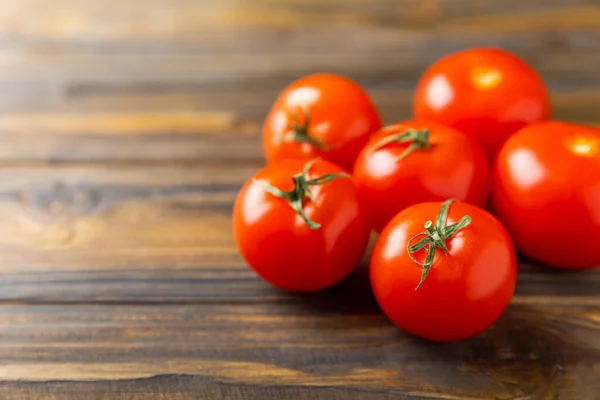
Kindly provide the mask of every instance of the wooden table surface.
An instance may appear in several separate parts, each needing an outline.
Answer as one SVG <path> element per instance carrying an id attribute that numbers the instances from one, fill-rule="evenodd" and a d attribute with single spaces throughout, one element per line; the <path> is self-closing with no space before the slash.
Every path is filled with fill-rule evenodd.
<path id="1" fill-rule="evenodd" d="M 358 399 L 377 400 L 400 399 L 600 399 L 600 270 L 577 274 L 559 273 L 528 263 L 521 263 L 516 297 L 500 321 L 477 338 L 449 345 L 421 341 L 397 329 L 381 314 L 370 292 L 365 264 L 338 287 L 319 294 L 302 296 L 283 293 L 260 281 L 239 257 L 231 233 L 231 205 L 242 182 L 263 165 L 259 135 L 261 121 L 279 90 L 290 81 L 313 71 L 330 71 L 347 75 L 367 87 L 387 123 L 410 117 L 411 92 L 422 70 L 436 58 L 455 50 L 478 45 L 500 46 L 523 56 L 542 73 L 552 91 L 555 118 L 600 123 L 600 5 L 598 0 L 190 0 L 1 0 L 0 9 L 0 399 L 170 399 Z"/>

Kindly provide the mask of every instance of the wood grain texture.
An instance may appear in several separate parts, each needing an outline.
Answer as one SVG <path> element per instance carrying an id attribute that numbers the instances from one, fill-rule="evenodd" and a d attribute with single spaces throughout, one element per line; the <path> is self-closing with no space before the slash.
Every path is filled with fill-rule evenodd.
<path id="1" fill-rule="evenodd" d="M 365 86 L 379 107 L 386 123 L 411 117 L 411 92 L 423 70 L 435 59 L 455 50 L 478 45 L 501 46 L 522 56 L 538 68 L 553 92 L 554 115 L 558 118 L 598 123 L 596 105 L 600 100 L 600 81 L 596 67 L 600 62 L 600 5 L 594 0 L 465 1 L 447 0 L 306 1 L 238 0 L 84 1 L 6 0 L 0 6 L 0 161 L 162 161 L 211 162 L 220 160 L 256 162 L 261 159 L 259 138 L 260 124 L 281 87 L 300 76 L 317 70 L 345 74 Z"/>
<path id="2" fill-rule="evenodd" d="M 599 315 L 597 309 L 578 306 L 569 307 L 515 306 L 491 329 L 477 338 L 453 344 L 434 344 L 403 334 L 376 311 L 336 310 L 315 303 L 283 304 L 273 305 L 95 306 L 0 306 L 1 333 L 3 338 L 0 394 L 28 393 L 62 399 L 77 397 L 96 389 L 110 393 L 120 392 L 115 398 L 149 395 L 164 386 L 166 398 L 262 398 L 296 394 L 297 398 L 378 398 L 501 399 L 528 398 L 592 398 L 600 388 L 596 378 L 600 365 L 600 342 L 597 334 Z M 59 381 L 48 386 L 24 382 L 47 380 Z"/>
<path id="3" fill-rule="evenodd" d="M 139 94 L 123 96 L 119 94 L 96 97 L 93 101 L 79 100 L 58 105 L 55 109 L 30 112 L 0 112 L 0 165 L 24 162 L 72 162 L 160 164 L 177 163 L 257 163 L 264 162 L 260 137 L 262 120 L 279 92 L 274 90 L 261 92 L 250 90 L 241 94 L 215 93 L 198 94 L 179 92 L 171 93 L 159 91 L 150 95 Z M 594 124 L 600 123 L 596 106 L 600 101 L 600 91 L 582 90 L 556 95 L 553 100 L 556 118 Z M 373 89 L 370 93 L 385 122 L 390 123 L 411 118 L 411 94 L 406 91 L 390 91 Z"/>
<path id="4" fill-rule="evenodd" d="M 391 399 L 600 400 L 600 270 L 577 274 L 559 273 L 521 259 L 516 296 L 507 312 L 491 329 L 471 340 L 443 345 L 422 341 L 397 329 L 381 314 L 370 290 L 366 262 L 338 286 L 314 295 L 293 295 L 276 290 L 256 277 L 238 254 L 231 233 L 231 209 L 237 190 L 262 164 L 260 124 L 279 91 L 289 82 L 311 72 L 328 71 L 347 75 L 366 87 L 387 123 L 410 118 L 412 90 L 426 65 L 447 53 L 472 46 L 499 46 L 521 55 L 540 71 L 551 90 L 555 118 L 599 124 L 600 5 L 597 0 L 254 0 L 85 0 L 4 0 L 0 2 L 0 394 L 0 399 L 104 399 L 385 400 Z"/>
<path id="5" fill-rule="evenodd" d="M 259 281 L 238 254 L 232 235 L 230 216 L 237 190 L 262 165 L 212 165 L 148 166 L 103 165 L 35 167 L 21 166 L 0 168 L 0 260 L 0 301 L 89 302 L 148 301 L 157 302 L 210 301 L 278 301 L 280 294 Z M 557 273 L 524 261 L 520 268 L 518 294 L 525 296 L 521 301 L 532 303 L 568 301 L 571 297 L 584 304 L 600 304 L 600 270 L 577 274 Z M 359 303 L 369 297 L 368 277 L 364 264 L 339 290 L 361 296 L 351 303 Z"/>

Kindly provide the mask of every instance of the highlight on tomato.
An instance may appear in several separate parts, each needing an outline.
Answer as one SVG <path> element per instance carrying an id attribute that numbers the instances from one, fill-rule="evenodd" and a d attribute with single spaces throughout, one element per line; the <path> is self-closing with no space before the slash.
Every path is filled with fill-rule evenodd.
<path id="1" fill-rule="evenodd" d="M 429 340 L 444 342 L 460 340 L 479 334 L 495 322 L 509 305 L 515 289 L 517 269 L 515 251 L 507 231 L 496 218 L 481 208 L 466 203 L 449 201 L 442 202 L 430 202 L 413 205 L 400 213 L 385 227 L 375 244 L 370 261 L 370 280 L 377 301 L 386 315 L 399 327 L 413 334 Z"/>
<path id="2" fill-rule="evenodd" d="M 523 59 L 507 51 L 494 48 L 473 48 L 448 55 L 436 61 L 424 73 L 420 79 L 414 95 L 414 115 L 416 119 L 428 119 L 453 127 L 478 140 L 484 148 L 491 159 L 495 156 L 502 144 L 515 132 L 530 123 L 546 120 L 550 117 L 550 103 L 548 90 L 539 73 Z"/>
<path id="3" fill-rule="evenodd" d="M 600 129 L 591 126 L 555 121 L 550 121 L 531 125 L 521 130 L 509 139 L 500 152 L 493 171 L 492 207 L 495 213 L 508 229 L 517 247 L 523 254 L 552 267 L 570 270 L 583 270 L 600 266 Z"/>
<path id="4" fill-rule="evenodd" d="M 258 172 L 243 186 L 236 199 L 233 212 L 233 227 L 235 240 L 243 257 L 252 269 L 265 280 L 275 286 L 288 291 L 307 292 L 322 290 L 335 284 L 347 276 L 360 261 L 367 247 L 371 229 L 367 211 L 358 194 L 358 190 L 351 177 L 338 165 L 319 159 L 308 160 L 284 160 L 270 164 Z"/>
<path id="5" fill-rule="evenodd" d="M 318 156 L 334 163 L 350 172 L 357 155 L 367 141 L 369 136 L 381 127 L 381 120 L 375 106 L 363 88 L 353 81 L 340 75 L 323 73 L 305 76 L 288 85 L 279 95 L 267 115 L 263 125 L 262 136 L 264 153 L 268 163 L 289 158 L 311 159 Z"/>
<path id="6" fill-rule="evenodd" d="M 404 121 L 385 127 L 372 136 L 368 143 L 358 156 L 354 169 L 353 175 L 363 198 L 370 209 L 374 227 L 379 231 L 399 212 L 414 204 L 430 201 L 441 201 L 452 198 L 479 206 L 484 206 L 487 200 L 489 181 L 489 166 L 485 153 L 477 142 L 460 132 L 434 122 L 414 121 Z"/>

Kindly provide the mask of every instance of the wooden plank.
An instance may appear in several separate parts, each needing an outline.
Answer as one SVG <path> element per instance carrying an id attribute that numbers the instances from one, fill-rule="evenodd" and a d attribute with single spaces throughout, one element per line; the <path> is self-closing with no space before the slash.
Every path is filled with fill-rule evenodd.
<path id="1" fill-rule="evenodd" d="M 516 52 L 530 61 L 539 69 L 554 91 L 600 87 L 595 68 L 600 52 L 600 7 L 592 0 L 477 2 L 394 0 L 368 2 L 356 1 L 350 7 L 339 1 L 308 2 L 260 0 L 250 3 L 240 0 L 224 2 L 217 0 L 199 2 L 187 0 L 146 2 L 139 0 L 118 3 L 98 0 L 87 2 L 64 0 L 50 5 L 42 0 L 25 0 L 0 3 L 0 101 L 1 108 L 9 109 L 21 100 L 54 102 L 74 96 L 92 96 L 107 92 L 152 92 L 181 89 L 199 91 L 231 91 L 277 90 L 294 78 L 310 72 L 328 70 L 349 75 L 367 86 L 410 90 L 425 67 L 440 56 L 465 47 L 481 45 L 500 46 Z"/>
<path id="2" fill-rule="evenodd" d="M 260 281 L 239 256 L 231 233 L 231 212 L 237 190 L 262 164 L 208 165 L 154 166 L 99 165 L 28 167 L 3 167 L 0 171 L 0 300 L 8 301 L 57 302 L 259 302 L 298 301 L 295 297 L 285 295 Z M 521 266 L 517 301 L 526 304 L 571 304 L 574 300 L 584 304 L 600 304 L 600 270 L 577 274 L 561 274 L 524 262 Z M 353 293 L 348 305 L 373 304 L 365 265 L 332 293 Z"/>
<path id="3" fill-rule="evenodd" d="M 329 27 L 340 29 L 345 28 L 368 27 L 375 30 L 379 27 L 394 28 L 420 32 L 446 30 L 450 33 L 487 33 L 502 29 L 507 33 L 538 33 L 545 30 L 568 29 L 578 30 L 598 28 L 597 3 L 593 0 L 533 0 L 525 1 L 511 0 L 500 3 L 485 1 L 457 2 L 453 0 L 422 1 L 414 0 L 380 0 L 370 1 L 358 0 L 347 2 L 338 0 L 312 1 L 291 0 L 280 2 L 269 0 L 257 0 L 250 4 L 243 0 L 231 0 L 225 3 L 214 0 L 198 2 L 192 0 L 154 1 L 135 0 L 119 3 L 108 0 L 96 0 L 83 3 L 73 0 L 57 0 L 52 6 L 42 0 L 5 1 L 0 7 L 0 34 L 6 39 L 1 43 L 8 49 L 18 48 L 19 40 L 48 41 L 62 41 L 75 44 L 118 43 L 125 49 L 144 40 L 155 42 L 155 46 L 146 49 L 160 51 L 160 43 L 179 40 L 186 44 L 204 43 L 212 41 L 213 48 L 219 50 L 226 44 L 219 40 L 229 36 L 207 38 L 202 35 L 213 30 L 231 30 L 231 35 L 247 30 L 276 29 L 284 33 L 296 27 L 316 28 Z M 91 50 L 101 51 L 110 49 L 89 46 Z M 29 13 L 34 7 L 37 11 L 34 16 Z M 246 40 L 256 37 L 246 38 L 239 34 L 239 39 Z M 281 38 L 270 38 L 275 42 Z"/>
<path id="4" fill-rule="evenodd" d="M 136 398 L 182 398 L 275 399 L 289 398 L 336 399 L 382 398 L 387 399 L 527 399 L 564 398 L 593 399 L 600 389 L 597 377 L 600 370 L 600 309 L 585 307 L 513 306 L 492 328 L 476 338 L 452 344 L 435 344 L 416 339 L 393 326 L 378 312 L 333 309 L 327 305 L 307 302 L 294 304 L 244 305 L 148 306 L 0 306 L 0 359 L 0 397 L 13 399 L 28 398 L 46 399 L 95 398 L 127 399 Z"/>
<path id="5" fill-rule="evenodd" d="M 157 93 L 132 95 L 123 93 L 111 94 L 52 105 L 27 103 L 24 109 L 0 112 L 0 163 L 33 162 L 51 162 L 204 163 L 217 162 L 240 163 L 262 163 L 261 127 L 263 119 L 277 95 L 276 91 L 253 92 L 248 91 L 232 94 Z M 554 118 L 587 123 L 600 123 L 595 105 L 600 101 L 600 91 L 581 91 L 560 93 L 553 96 Z M 375 90 L 372 94 L 385 122 L 389 123 L 411 118 L 411 93 L 404 91 Z M 22 107 L 13 103 L 11 107 Z"/>
<path id="6" fill-rule="evenodd" d="M 332 71 L 354 78 L 369 91 L 387 123 L 411 117 L 411 93 L 422 71 L 435 59 L 455 50 L 478 45 L 500 46 L 521 55 L 539 69 L 553 92 L 554 118 L 599 123 L 595 106 L 600 100 L 600 79 L 595 68 L 600 62 L 600 8 L 595 0 L 555 0 L 458 2 L 454 0 L 420 1 L 415 0 L 339 1 L 248 1 L 135 0 L 126 2 L 61 0 L 51 3 L 41 0 L 1 1 L 0 7 L 0 162 L 41 161 L 80 162 L 260 162 L 260 124 L 279 91 L 292 80 L 315 71 Z"/>
<path id="7" fill-rule="evenodd" d="M 0 117 L 0 159 L 6 162 L 35 161 L 124 162 L 172 161 L 180 163 L 191 162 L 257 162 L 263 160 L 258 123 L 251 121 L 241 121 L 230 111 L 215 112 L 181 111 L 146 111 L 142 112 L 112 112 L 97 114 L 85 114 L 71 113 L 64 115 L 25 114 Z"/>

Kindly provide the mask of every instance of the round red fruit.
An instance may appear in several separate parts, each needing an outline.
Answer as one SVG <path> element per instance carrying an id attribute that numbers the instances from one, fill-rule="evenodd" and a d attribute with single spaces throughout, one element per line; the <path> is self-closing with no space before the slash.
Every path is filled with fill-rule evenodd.
<path id="1" fill-rule="evenodd" d="M 398 214 L 385 228 L 378 239 L 373 250 L 370 266 L 370 278 L 375 297 L 386 315 L 399 327 L 418 336 L 431 340 L 444 342 L 460 340 L 473 336 L 485 330 L 499 318 L 509 304 L 514 292 L 517 274 L 515 251 L 508 233 L 498 220 L 481 208 L 465 203 L 454 203 L 447 201 L 422 203 L 410 207 Z"/>
<path id="2" fill-rule="evenodd" d="M 492 159 L 511 134 L 530 123 L 548 119 L 550 114 L 550 104 L 548 91 L 540 75 L 526 61 L 507 51 L 491 48 L 474 48 L 451 54 L 438 60 L 428 68 L 419 81 L 414 98 L 414 118 L 433 120 L 455 128 L 477 139 L 485 149 Z"/>
<path id="3" fill-rule="evenodd" d="M 251 268 L 266 281 L 284 290 L 302 292 L 318 291 L 333 285 L 346 277 L 360 261 L 368 243 L 371 228 L 366 208 L 359 198 L 357 189 L 351 177 L 335 164 L 318 159 L 308 160 L 283 160 L 266 166 L 244 185 L 238 195 L 233 209 L 233 226 L 236 243 L 242 255 Z"/>
<path id="4" fill-rule="evenodd" d="M 551 266 L 563 269 L 582 270 L 600 266 L 600 129 L 589 126 L 553 121 L 529 125 L 512 136 L 499 153 L 493 172 L 492 202 L 494 211 L 510 232 L 517 248 L 527 256 Z"/>
<path id="5" fill-rule="evenodd" d="M 381 127 L 381 120 L 374 105 L 365 91 L 355 82 L 347 78 L 333 74 L 314 74 L 302 78 L 288 85 L 280 94 L 271 108 L 264 122 L 263 129 L 263 149 L 268 163 L 284 159 L 310 159 L 319 156 L 340 166 L 350 172 L 358 154 L 370 135 Z"/>
<path id="6" fill-rule="evenodd" d="M 433 122 L 405 121 L 383 128 L 373 136 L 359 155 L 354 170 L 354 176 L 362 196 L 370 210 L 374 226 L 379 231 L 399 212 L 414 204 L 430 201 L 441 201 L 450 198 L 480 206 L 485 206 L 488 191 L 489 167 L 485 153 L 477 142 L 458 131 Z"/>

